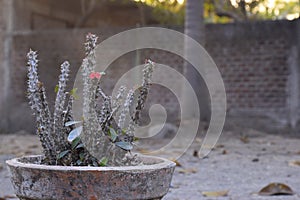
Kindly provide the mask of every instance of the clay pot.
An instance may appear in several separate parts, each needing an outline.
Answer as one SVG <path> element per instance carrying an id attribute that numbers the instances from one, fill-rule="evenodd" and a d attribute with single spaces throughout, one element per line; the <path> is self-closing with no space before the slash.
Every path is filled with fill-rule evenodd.
<path id="1" fill-rule="evenodd" d="M 174 162 L 161 158 L 150 156 L 140 156 L 145 165 L 137 166 L 115 167 L 83 167 L 39 165 L 42 156 L 27 156 L 6 161 L 10 169 L 12 177 L 12 182 L 17 196 L 22 200 L 55 200 L 103 200 L 117 200 L 134 199 L 138 200 L 147 199 L 161 199 L 168 191 L 175 166 Z"/>

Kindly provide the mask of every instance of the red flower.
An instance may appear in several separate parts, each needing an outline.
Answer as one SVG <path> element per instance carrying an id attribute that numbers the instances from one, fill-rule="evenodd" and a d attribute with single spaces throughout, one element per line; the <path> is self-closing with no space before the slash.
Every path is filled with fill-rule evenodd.
<path id="1" fill-rule="evenodd" d="M 97 72 L 92 72 L 89 76 L 90 79 L 96 79 L 94 78 L 99 79 L 101 78 L 101 73 Z"/>

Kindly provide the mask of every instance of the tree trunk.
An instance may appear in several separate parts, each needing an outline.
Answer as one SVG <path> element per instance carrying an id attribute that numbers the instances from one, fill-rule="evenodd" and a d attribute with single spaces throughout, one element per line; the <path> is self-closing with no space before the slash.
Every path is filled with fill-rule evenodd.
<path id="1" fill-rule="evenodd" d="M 203 19 L 203 0 L 187 0 L 186 5 L 185 31 L 185 34 L 194 39 L 202 45 L 204 46 L 205 40 L 205 29 Z M 194 67 L 190 64 L 186 62 L 184 67 L 186 76 L 189 82 L 192 86 L 197 96 L 199 104 L 200 110 L 200 114 L 201 120 L 209 121 L 210 117 L 210 102 L 208 90 L 204 80 Z M 185 95 L 185 90 L 184 88 L 183 93 L 185 101 L 183 106 L 189 111 L 189 116 L 183 116 L 186 118 L 193 118 L 197 116 L 193 107 L 189 102 L 189 96 Z M 185 46 L 185 56 L 187 59 L 193 57 L 198 57 L 200 53 L 195 50 L 193 46 L 189 45 L 186 41 Z"/>

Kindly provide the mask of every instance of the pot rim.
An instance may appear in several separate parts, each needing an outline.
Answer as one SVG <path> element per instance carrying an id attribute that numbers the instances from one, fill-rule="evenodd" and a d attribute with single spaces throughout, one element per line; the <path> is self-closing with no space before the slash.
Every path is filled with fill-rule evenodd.
<path id="1" fill-rule="evenodd" d="M 24 156 L 16 158 L 11 159 L 6 161 L 6 164 L 11 167 L 30 168 L 38 169 L 43 170 L 67 171 L 125 171 L 150 170 L 148 171 L 164 168 L 172 168 L 176 166 L 176 163 L 167 159 L 155 156 L 144 155 L 138 154 L 139 157 L 146 159 L 150 159 L 159 163 L 151 164 L 146 164 L 134 166 L 109 166 L 105 167 L 83 166 L 65 166 L 51 165 L 47 165 L 32 163 L 25 163 L 20 161 L 21 159 L 28 158 L 39 158 L 43 156 L 41 155 L 34 155 Z"/>

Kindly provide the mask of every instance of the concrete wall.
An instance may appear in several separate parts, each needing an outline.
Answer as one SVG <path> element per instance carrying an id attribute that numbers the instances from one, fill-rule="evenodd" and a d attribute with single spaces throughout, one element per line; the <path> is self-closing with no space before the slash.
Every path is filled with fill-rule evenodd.
<path id="1" fill-rule="evenodd" d="M 276 21 L 272 22 L 245 23 L 221 25 L 206 25 L 206 48 L 218 66 L 224 80 L 228 101 L 228 113 L 237 116 L 267 116 L 283 126 L 290 125 L 296 126 L 300 115 L 299 110 L 299 53 L 297 21 Z M 89 32 L 97 33 L 102 40 L 112 35 L 128 28 L 111 28 L 83 29 L 31 30 L 30 22 L 21 29 L 15 18 L 20 13 L 12 16 L 0 11 L 0 26 L 0 57 L 1 61 L 0 70 L 0 86 L 1 118 L 0 129 L 11 132 L 23 129 L 30 131 L 34 130 L 33 122 L 25 95 L 26 87 L 26 52 L 31 48 L 39 51 L 40 67 L 40 74 L 48 92 L 50 104 L 54 102 L 54 88 L 57 82 L 60 64 L 65 60 L 69 60 L 72 66 L 72 76 L 74 76 L 84 55 L 83 48 L 84 35 Z M 150 58 L 157 62 L 171 66 L 180 72 L 183 72 L 183 59 L 169 53 L 156 50 L 144 50 L 139 52 L 138 61 L 136 52 L 128 53 L 112 64 L 107 73 L 112 75 L 104 81 L 105 90 L 110 90 L 119 77 L 132 66 L 142 63 L 145 58 Z M 155 85 L 151 91 L 149 102 L 162 103 L 167 109 L 169 116 L 169 121 L 175 122 L 180 111 L 179 105 L 175 96 L 165 88 Z M 9 8 L 9 0 L 0 0 L 0 9 Z M 13 8 L 20 8 L 25 1 L 21 0 Z M 24 20 L 29 15 L 24 14 Z M 11 20 L 16 23 L 11 26 Z M 180 27 L 179 32 L 184 30 Z"/>
<path id="2" fill-rule="evenodd" d="M 102 31 L 98 29 L 83 29 L 74 31 L 68 30 L 44 31 L 16 32 L 13 36 L 12 52 L 11 69 L 11 85 L 12 97 L 11 106 L 12 113 L 16 113 L 16 115 L 9 115 L 9 127 L 14 130 L 19 129 L 25 125 L 31 124 L 31 118 L 21 118 L 18 122 L 17 126 L 12 126 L 15 120 L 20 117 L 19 113 L 25 113 L 29 112 L 26 105 L 25 90 L 26 92 L 26 53 L 30 48 L 38 51 L 40 61 L 39 66 L 40 78 L 46 87 L 48 99 L 51 106 L 54 101 L 54 89 L 57 83 L 59 72 L 59 66 L 64 60 L 68 60 L 71 64 L 71 76 L 74 78 L 77 72 L 83 58 L 84 58 L 83 43 L 85 39 L 85 35 L 89 32 L 93 32 L 100 36 L 99 42 L 125 29 L 121 28 Z M 107 76 L 103 77 L 102 87 L 109 93 L 111 92 L 119 78 L 133 66 L 143 64 L 146 58 L 150 58 L 158 63 L 166 64 L 173 67 L 181 73 L 183 60 L 178 56 L 173 55 L 167 52 L 156 50 L 143 50 L 139 52 L 139 58 L 137 61 L 137 52 L 132 52 L 124 55 L 111 64 L 106 72 Z M 161 104 L 167 109 L 168 115 L 168 121 L 176 121 L 179 110 L 179 104 L 174 94 L 167 89 L 158 85 L 154 85 L 150 92 L 149 101 L 146 106 L 147 109 L 152 104 L 149 102 Z M 148 124 L 147 113 L 144 122 Z M 72 80 L 69 85 L 72 87 Z"/>

